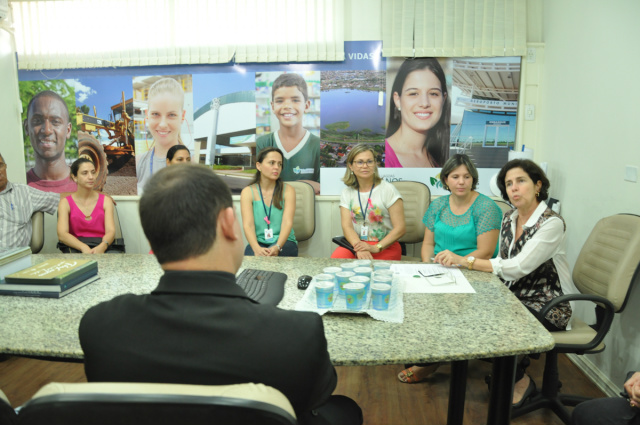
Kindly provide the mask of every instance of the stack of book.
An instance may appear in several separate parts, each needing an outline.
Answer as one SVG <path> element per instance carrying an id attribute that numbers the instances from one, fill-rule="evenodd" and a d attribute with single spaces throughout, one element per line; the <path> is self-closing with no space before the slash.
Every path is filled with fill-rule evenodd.
<path id="1" fill-rule="evenodd" d="M 0 283 L 4 278 L 5 276 L 24 269 L 31 266 L 31 248 L 27 246 L 25 247 L 12 248 L 4 250 L 0 250 Z"/>
<path id="2" fill-rule="evenodd" d="M 5 276 L 4 281 L 0 281 L 0 295 L 59 298 L 77 290 L 98 279 L 98 268 L 96 260 L 82 259 L 52 259 Z"/>

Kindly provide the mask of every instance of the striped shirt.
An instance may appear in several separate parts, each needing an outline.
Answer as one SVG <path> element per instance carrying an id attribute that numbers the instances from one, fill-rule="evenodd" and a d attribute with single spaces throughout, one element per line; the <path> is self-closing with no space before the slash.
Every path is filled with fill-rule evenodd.
<path id="1" fill-rule="evenodd" d="M 23 184 L 15 184 L 8 182 L 6 188 L 0 194 L 0 250 L 24 246 L 29 246 L 32 234 L 32 228 L 31 217 L 34 212 L 41 211 L 53 214 L 57 209 L 60 198 L 60 194 L 41 191 Z"/>

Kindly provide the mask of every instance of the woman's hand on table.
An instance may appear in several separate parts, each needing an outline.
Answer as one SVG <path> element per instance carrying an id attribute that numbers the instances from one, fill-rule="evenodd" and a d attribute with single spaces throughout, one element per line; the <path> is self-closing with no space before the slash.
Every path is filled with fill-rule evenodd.
<path id="1" fill-rule="evenodd" d="M 444 266 L 462 265 L 466 262 L 465 257 L 460 256 L 448 250 L 440 251 L 435 257 L 433 262 L 438 263 Z"/>

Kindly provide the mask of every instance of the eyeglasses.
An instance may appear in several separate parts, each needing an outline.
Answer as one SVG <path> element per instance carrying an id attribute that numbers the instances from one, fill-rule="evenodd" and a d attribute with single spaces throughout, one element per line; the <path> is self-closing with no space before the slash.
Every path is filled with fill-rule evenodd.
<path id="1" fill-rule="evenodd" d="M 365 165 L 369 167 L 373 166 L 375 162 L 372 160 L 365 161 L 359 160 L 360 161 L 355 161 L 352 163 L 359 167 L 364 167 Z"/>
<path id="2" fill-rule="evenodd" d="M 6 169 L 6 163 L 0 163 L 0 170 L 2 170 Z"/>

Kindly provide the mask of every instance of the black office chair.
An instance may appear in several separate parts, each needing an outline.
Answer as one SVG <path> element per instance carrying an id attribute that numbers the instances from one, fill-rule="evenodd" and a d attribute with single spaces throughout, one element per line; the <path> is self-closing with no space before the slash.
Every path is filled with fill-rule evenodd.
<path id="1" fill-rule="evenodd" d="M 560 385 L 557 360 L 559 353 L 591 354 L 603 351 L 605 347 L 603 340 L 609 330 L 615 314 L 623 311 L 634 282 L 640 278 L 640 217 L 635 215 L 621 214 L 604 218 L 597 223 L 581 250 L 573 271 L 573 281 L 581 293 L 565 295 L 555 298 L 543 307 L 540 313 L 544 317 L 554 305 L 568 301 L 590 301 L 596 305 L 597 324 L 590 326 L 574 317 L 571 330 L 552 333 L 556 343 L 555 348 L 546 354 L 542 389 L 530 400 L 521 407 L 512 411 L 512 419 L 541 408 L 550 408 L 565 424 L 569 424 L 571 414 L 564 406 L 574 406 L 590 398 L 576 395 L 559 394 Z"/>
<path id="2" fill-rule="evenodd" d="M 17 423 L 17 416 L 8 399 L 4 393 L 0 389 L 0 424 L 7 425 L 13 425 Z"/>
<path id="3" fill-rule="evenodd" d="M 161 425 L 168 424 L 212 425 L 260 424 L 265 425 L 297 425 L 297 421 L 292 406 L 284 395 L 274 388 L 259 384 L 250 383 L 224 386 L 213 386 L 170 384 L 127 383 L 50 383 L 41 389 L 22 408 L 18 416 L 18 425 L 67 425 L 72 424 L 95 425 L 146 424 Z"/>

